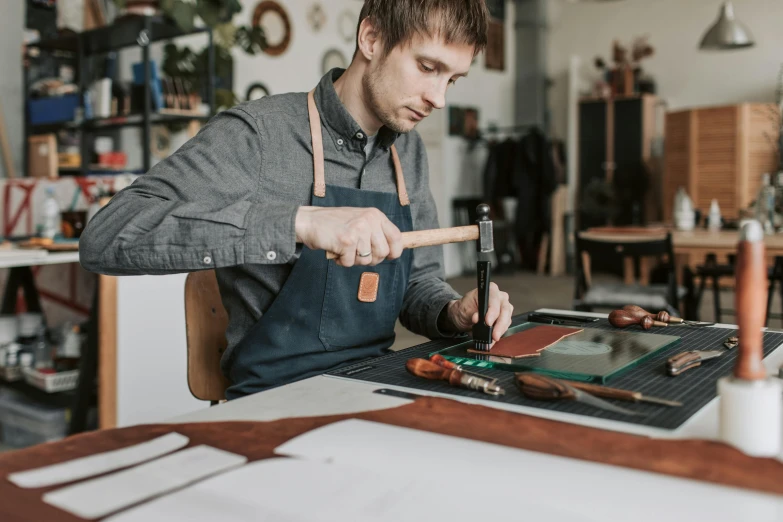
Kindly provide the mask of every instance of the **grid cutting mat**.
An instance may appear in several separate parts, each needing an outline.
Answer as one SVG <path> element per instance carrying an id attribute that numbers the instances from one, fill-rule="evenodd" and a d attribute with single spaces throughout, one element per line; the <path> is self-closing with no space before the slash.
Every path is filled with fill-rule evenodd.
<path id="1" fill-rule="evenodd" d="M 662 350 L 640 364 L 608 382 L 607 386 L 642 392 L 646 395 L 683 402 L 683 407 L 669 407 L 643 403 L 612 402 L 644 415 L 632 416 L 618 414 L 573 401 L 537 401 L 526 398 L 516 389 L 513 372 L 473 366 L 474 371 L 497 378 L 506 391 L 505 396 L 493 397 L 479 392 L 453 387 L 442 381 L 432 381 L 412 376 L 405 369 L 405 362 L 411 358 L 427 358 L 433 353 L 453 345 L 455 340 L 438 340 L 342 368 L 326 374 L 357 380 L 501 402 L 614 420 L 669 430 L 675 430 L 713 399 L 717 393 L 717 379 L 731 373 L 737 356 L 737 349 L 727 350 L 722 345 L 727 337 L 736 335 L 737 331 L 733 329 L 706 327 L 671 326 L 659 331 L 681 337 L 681 343 Z M 677 377 L 670 377 L 665 372 L 665 360 L 675 354 L 687 350 L 725 350 L 725 354 L 719 358 L 707 361 Z M 763 339 L 765 356 L 783 343 L 783 333 L 765 332 Z M 588 328 L 613 329 L 607 320 L 603 319 Z M 523 324 L 526 314 L 515 317 L 512 325 Z M 634 326 L 622 330 L 643 332 L 642 327 Z"/>

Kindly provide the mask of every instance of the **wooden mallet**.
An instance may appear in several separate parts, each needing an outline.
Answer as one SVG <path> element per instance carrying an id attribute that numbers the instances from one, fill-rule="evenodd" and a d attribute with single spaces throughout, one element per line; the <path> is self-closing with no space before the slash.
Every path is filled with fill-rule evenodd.
<path id="1" fill-rule="evenodd" d="M 402 233 L 403 248 L 408 249 L 429 246 L 433 246 L 477 240 L 477 252 L 488 253 L 494 251 L 493 224 L 489 218 L 490 208 L 488 204 L 480 204 L 477 208 L 477 219 L 475 225 L 406 232 Z M 327 259 L 337 259 L 339 255 L 327 251 Z"/>

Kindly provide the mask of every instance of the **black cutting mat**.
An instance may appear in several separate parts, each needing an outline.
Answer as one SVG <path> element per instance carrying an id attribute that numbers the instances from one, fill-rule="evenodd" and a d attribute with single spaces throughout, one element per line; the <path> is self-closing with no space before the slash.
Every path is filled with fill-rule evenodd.
<path id="1" fill-rule="evenodd" d="M 717 395 L 717 379 L 732 372 L 737 353 L 737 349 L 727 350 L 722 346 L 726 338 L 737 334 L 737 330 L 711 327 L 671 326 L 653 331 L 681 337 L 681 342 L 670 348 L 664 349 L 639 365 L 608 382 L 607 386 L 638 391 L 646 395 L 683 402 L 683 407 L 670 407 L 641 403 L 609 401 L 645 415 L 631 416 L 618 414 L 572 401 L 547 402 L 528 399 L 521 394 L 513 384 L 513 372 L 474 367 L 474 371 L 497 378 L 506 391 L 506 396 L 493 397 L 479 392 L 449 386 L 445 381 L 431 381 L 410 375 L 405 369 L 405 362 L 411 358 L 427 358 L 433 353 L 453 345 L 454 340 L 438 340 L 342 368 L 327 374 L 363 381 L 495 401 L 556 411 L 621 421 L 663 429 L 675 430 Z M 665 359 L 677 353 L 689 350 L 722 350 L 726 352 L 722 357 L 704 362 L 701 366 L 676 377 L 667 376 L 664 369 Z M 783 342 L 783 332 L 765 332 L 763 339 L 765 357 Z M 604 318 L 588 328 L 614 329 Z M 525 322 L 526 313 L 515 318 L 512 326 Z M 643 332 L 642 327 L 634 326 L 622 330 Z"/>

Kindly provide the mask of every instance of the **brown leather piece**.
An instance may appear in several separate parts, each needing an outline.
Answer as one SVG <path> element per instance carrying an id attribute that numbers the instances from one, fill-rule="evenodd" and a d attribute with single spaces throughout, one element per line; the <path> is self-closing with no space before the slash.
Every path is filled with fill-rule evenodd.
<path id="1" fill-rule="evenodd" d="M 58 441 L 0 455 L 0 499 L 14 499 L 0 502 L 0 519 L 4 522 L 76 522 L 82 520 L 41 502 L 42 494 L 59 486 L 36 489 L 20 489 L 5 479 L 9 473 L 60 462 L 149 440 L 157 436 L 175 431 L 191 438 L 189 447 L 204 444 L 247 456 L 250 461 L 274 457 L 274 448 L 296 436 L 327 424 L 350 418 L 358 418 L 571 458 L 602 463 L 776 494 L 783 495 L 783 463 L 774 458 L 755 458 L 717 441 L 656 439 L 587 427 L 438 398 L 426 397 L 401 407 L 357 414 L 285 419 L 269 422 L 222 422 L 167 425 L 143 425 L 86 433 Z"/>
<path id="2" fill-rule="evenodd" d="M 391 145 L 390 149 L 395 171 L 399 201 L 401 206 L 409 206 L 409 198 L 407 192 L 400 160 L 395 145 Z"/>
<path id="3" fill-rule="evenodd" d="M 308 93 L 308 106 L 309 120 L 313 152 L 314 178 L 314 195 L 317 197 L 325 197 L 324 155 L 323 150 L 322 132 L 320 121 L 320 116 L 315 103 L 314 96 L 314 89 Z"/>
<path id="4" fill-rule="evenodd" d="M 493 344 L 489 352 L 469 349 L 469 352 L 495 355 L 499 357 L 515 358 L 538 357 L 541 351 L 553 345 L 564 338 L 582 331 L 584 329 L 545 325 L 539 325 L 503 338 L 499 341 Z"/>
<path id="5" fill-rule="evenodd" d="M 308 93 L 308 109 L 313 156 L 314 176 L 314 186 L 313 190 L 316 197 L 325 197 L 326 190 L 323 143 L 322 131 L 320 121 L 320 115 L 315 104 L 314 93 L 314 89 Z M 393 144 L 390 148 L 395 171 L 398 195 L 401 206 L 409 206 L 409 199 L 406 188 L 401 163 L 395 146 Z"/>
<path id="6" fill-rule="evenodd" d="M 372 303 L 377 300 L 380 274 L 373 272 L 365 272 L 361 274 L 358 295 L 358 300 L 367 303 Z"/>

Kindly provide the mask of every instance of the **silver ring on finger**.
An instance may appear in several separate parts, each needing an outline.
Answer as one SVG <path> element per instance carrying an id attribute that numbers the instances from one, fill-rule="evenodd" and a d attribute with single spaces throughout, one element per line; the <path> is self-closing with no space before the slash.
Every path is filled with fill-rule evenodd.
<path id="1" fill-rule="evenodd" d="M 372 251 L 367 251 L 369 252 L 363 253 L 358 252 L 357 255 L 362 258 L 364 258 L 369 257 L 372 253 Z"/>

